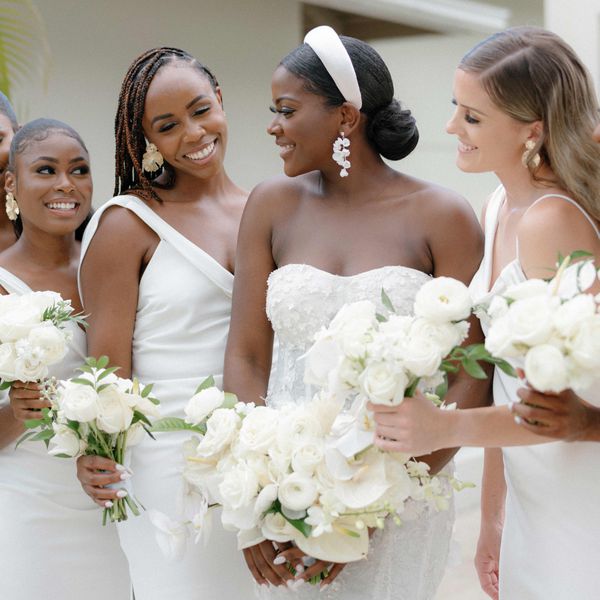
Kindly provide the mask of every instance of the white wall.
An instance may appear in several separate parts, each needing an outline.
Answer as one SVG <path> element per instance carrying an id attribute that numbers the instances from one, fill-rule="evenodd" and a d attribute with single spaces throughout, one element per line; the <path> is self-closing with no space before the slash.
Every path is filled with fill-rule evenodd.
<path id="1" fill-rule="evenodd" d="M 234 180 L 247 189 L 266 177 L 281 172 L 281 162 L 273 144 L 265 132 L 270 116 L 268 107 L 271 102 L 270 77 L 280 58 L 300 42 L 300 11 L 296 0 L 76 0 L 35 0 L 46 23 L 54 64 L 47 94 L 42 94 L 38 86 L 31 85 L 16 97 L 16 106 L 28 108 L 18 116 L 28 119 L 47 116 L 64 120 L 80 132 L 90 149 L 95 186 L 94 203 L 98 205 L 112 196 L 114 165 L 114 145 L 113 124 L 121 81 L 128 66 L 137 55 L 149 48 L 162 45 L 181 47 L 205 62 L 216 74 L 221 84 L 230 127 L 227 166 Z"/>

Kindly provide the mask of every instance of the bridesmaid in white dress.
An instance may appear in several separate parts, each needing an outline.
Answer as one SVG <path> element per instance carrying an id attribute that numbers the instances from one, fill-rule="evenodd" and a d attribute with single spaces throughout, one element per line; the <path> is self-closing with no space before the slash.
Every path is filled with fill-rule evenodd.
<path id="1" fill-rule="evenodd" d="M 83 241 L 80 283 L 86 312 L 90 313 L 87 351 L 92 355 L 107 354 L 123 376 L 135 376 L 144 382 L 153 382 L 163 416 L 183 415 L 184 406 L 202 380 L 212 374 L 220 385 L 230 314 L 236 239 L 246 194 L 228 178 L 223 164 L 228 134 L 219 86 L 211 72 L 187 53 L 173 48 L 158 48 L 144 53 L 131 65 L 123 83 L 116 121 L 116 196 L 95 213 Z M 155 540 L 154 529 L 146 513 L 118 525 L 120 540 L 128 559 L 136 600 L 218 600 L 250 597 L 252 580 L 238 551 L 235 536 L 215 526 L 207 546 L 194 545 L 180 562 L 168 564 Z M 143 504 L 175 518 L 179 516 L 178 501 L 182 478 L 182 442 L 190 435 L 173 433 L 146 440 L 131 452 L 132 489 Z M 115 497 L 116 491 L 103 486 L 120 480 L 114 462 L 92 457 L 79 459 L 78 474 L 85 490 L 101 505 Z"/>
<path id="2" fill-rule="evenodd" d="M 481 259 L 481 231 L 468 204 L 454 193 L 397 172 L 386 165 L 381 156 L 397 161 L 412 152 L 419 136 L 413 116 L 395 100 L 393 84 L 385 63 L 372 47 L 354 38 L 340 37 L 330 28 L 319 28 L 308 34 L 306 43 L 286 56 L 273 75 L 272 88 L 275 115 L 268 129 L 280 150 L 286 175 L 259 185 L 251 194 L 240 231 L 232 323 L 226 356 L 225 386 L 244 400 L 276 405 L 306 399 L 301 356 L 310 346 L 314 334 L 334 316 L 344 303 L 367 299 L 379 302 L 382 286 L 402 313 L 410 313 L 417 289 L 433 275 L 450 275 L 468 283 Z M 303 582 L 294 592 L 284 585 L 293 578 L 281 556 L 297 567 L 303 557 L 297 548 L 284 549 L 274 563 L 277 550 L 269 541 L 245 550 L 246 560 L 259 584 L 259 597 L 331 598 L 349 600 L 431 600 L 445 569 L 453 517 L 453 511 L 436 513 L 428 511 L 399 528 L 390 522 L 383 532 L 375 533 L 368 560 L 334 567 L 323 583 L 327 591 Z M 450 394 L 465 407 L 484 403 L 487 381 L 482 386 L 458 377 Z M 332 158 L 332 147 L 338 136 L 350 141 L 350 164 L 340 166 Z M 454 450 L 425 457 L 435 473 L 449 461 Z M 299 575 L 299 580 L 320 573 L 326 565 L 320 561 Z M 275 370 L 269 382 L 274 333 L 279 345 Z"/>
<path id="3" fill-rule="evenodd" d="M 453 80 L 456 111 L 446 129 L 459 138 L 457 165 L 466 172 L 494 171 L 502 183 L 489 200 L 483 218 L 486 240 L 484 259 L 470 287 L 476 301 L 481 301 L 531 277 L 548 278 L 560 252 L 563 256 L 580 249 L 589 250 L 600 264 L 600 148 L 591 137 L 598 120 L 598 103 L 589 74 L 571 48 L 555 34 L 536 28 L 516 28 L 489 37 L 464 57 Z M 482 500 L 482 522 L 476 564 L 482 587 L 490 597 L 511 600 L 594 600 L 600 597 L 600 502 L 600 443 L 600 402 L 600 389 L 592 389 L 580 399 L 570 390 L 553 398 L 522 387 L 523 383 L 496 370 L 494 378 L 494 407 L 441 415 L 418 400 L 406 402 L 398 411 L 380 411 L 378 434 L 398 441 L 377 441 L 383 448 L 426 452 L 443 446 L 468 445 L 487 447 Z M 522 417 L 539 420 L 537 427 L 526 423 Z M 519 403 L 520 398 L 540 408 Z M 600 292 L 599 283 L 591 291 Z M 550 440 L 559 437 L 568 441 Z"/>
<path id="4" fill-rule="evenodd" d="M 15 132 L 18 128 L 18 121 L 12 106 L 6 96 L 0 91 L 0 207 L 4 206 L 5 200 L 4 177 L 8 161 L 9 151 L 10 145 Z M 14 243 L 16 239 L 14 228 L 5 211 L 0 209 L 0 251 L 4 250 Z"/>
<path id="5" fill-rule="evenodd" d="M 10 393 L 11 404 L 1 408 L 0 493 L 0 576 L 3 598 L 14 600 L 83 598 L 97 600 L 128 600 L 130 587 L 126 561 L 119 544 L 115 526 L 102 527 L 99 510 L 83 492 L 77 480 L 73 460 L 51 457 L 42 442 L 25 442 L 15 449 L 15 440 L 24 432 L 23 421 L 38 417 L 40 409 L 48 404 L 40 398 L 37 384 L 15 382 Z M 23 294 L 33 291 L 54 290 L 71 301 L 75 311 L 81 311 L 76 275 L 80 246 L 76 239 L 76 229 L 81 226 L 90 210 L 92 190 L 88 153 L 78 134 L 62 122 L 39 119 L 24 126 L 13 139 L 5 189 L 16 199 L 20 213 L 14 228 L 20 232 L 18 242 L 0 254 L 0 284 L 2 293 Z M 64 379 L 74 376 L 86 355 L 85 332 L 78 326 L 70 322 L 72 337 L 68 353 L 60 363 L 51 368 L 51 375 Z"/>

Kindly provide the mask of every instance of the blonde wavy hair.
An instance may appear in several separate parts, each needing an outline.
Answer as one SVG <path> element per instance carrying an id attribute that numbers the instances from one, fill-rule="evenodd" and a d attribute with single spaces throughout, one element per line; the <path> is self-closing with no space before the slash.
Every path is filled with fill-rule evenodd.
<path id="1" fill-rule="evenodd" d="M 531 123 L 540 120 L 543 125 L 543 132 L 529 157 L 539 153 L 542 160 L 553 172 L 555 179 L 550 181 L 537 177 L 537 169 L 530 159 L 527 166 L 534 180 L 545 184 L 557 185 L 569 192 L 578 203 L 594 218 L 600 222 L 600 146 L 591 136 L 600 119 L 598 99 L 589 72 L 571 47 L 557 35 L 544 29 L 532 27 L 516 27 L 495 34 L 484 40 L 465 55 L 459 65 L 460 69 L 476 75 L 493 102 L 504 112 L 520 122 Z"/>

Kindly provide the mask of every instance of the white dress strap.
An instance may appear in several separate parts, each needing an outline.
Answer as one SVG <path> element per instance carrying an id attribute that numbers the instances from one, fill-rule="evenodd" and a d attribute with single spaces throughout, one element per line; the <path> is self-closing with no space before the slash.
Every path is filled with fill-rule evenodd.
<path id="1" fill-rule="evenodd" d="M 550 198 L 558 198 L 568 202 L 576 207 L 583 215 L 590 224 L 594 230 L 598 238 L 600 238 L 600 230 L 597 225 L 594 221 L 581 205 L 571 198 L 560 194 L 546 194 L 535 200 L 531 206 L 534 206 L 541 201 Z"/>
<path id="2" fill-rule="evenodd" d="M 31 288 L 15 275 L 11 272 L 4 268 L 0 267 L 0 284 L 9 294 L 24 294 L 32 292 Z"/>
<path id="3" fill-rule="evenodd" d="M 139 198 L 132 195 L 124 195 L 113 198 L 99 208 L 86 228 L 82 242 L 80 268 L 88 247 L 98 227 L 102 214 L 109 208 L 113 206 L 120 206 L 132 212 L 158 235 L 161 240 L 167 242 L 225 293 L 229 297 L 231 297 L 233 288 L 233 275 L 215 259 L 166 222 Z"/>

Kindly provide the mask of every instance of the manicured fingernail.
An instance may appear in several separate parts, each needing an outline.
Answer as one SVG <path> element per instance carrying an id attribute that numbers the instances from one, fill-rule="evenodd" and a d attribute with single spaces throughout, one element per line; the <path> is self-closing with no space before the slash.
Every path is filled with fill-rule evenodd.
<path id="1" fill-rule="evenodd" d="M 127 472 L 123 472 L 120 476 L 121 481 L 122 480 L 126 480 L 131 478 L 132 477 L 131 473 Z"/>
<path id="2" fill-rule="evenodd" d="M 281 555 L 277 555 L 272 561 L 274 565 L 281 565 L 285 563 L 286 563 L 287 560 L 285 556 Z"/>
<path id="3" fill-rule="evenodd" d="M 127 496 L 128 494 L 126 490 L 121 489 L 117 491 L 116 496 L 119 498 L 123 498 Z"/>
<path id="4" fill-rule="evenodd" d="M 304 565 L 300 563 L 299 563 L 294 567 L 296 571 L 296 576 L 299 576 L 303 574 L 305 570 Z"/>
<path id="5" fill-rule="evenodd" d="M 124 466 L 122 465 L 117 463 L 115 467 L 116 469 L 117 470 L 123 472 L 129 470 Z"/>
<path id="6" fill-rule="evenodd" d="M 509 411 L 512 412 L 513 412 L 513 410 L 514 402 L 508 402 L 507 406 Z"/>
<path id="7" fill-rule="evenodd" d="M 105 508 L 109 508 L 113 507 L 113 502 L 109 500 L 105 502 L 104 505 Z"/>
<path id="8" fill-rule="evenodd" d="M 514 420 L 517 425 L 520 425 L 522 423 L 522 419 L 521 417 L 517 415 L 518 416 L 514 416 Z"/>

